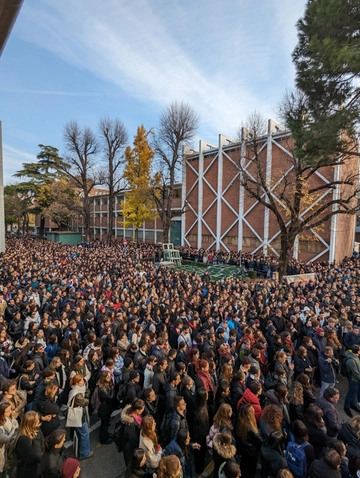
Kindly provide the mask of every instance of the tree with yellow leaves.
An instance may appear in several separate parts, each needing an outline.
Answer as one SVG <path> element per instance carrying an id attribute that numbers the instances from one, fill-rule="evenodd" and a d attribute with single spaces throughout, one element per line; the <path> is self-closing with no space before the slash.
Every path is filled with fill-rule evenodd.
<path id="1" fill-rule="evenodd" d="M 138 230 L 145 221 L 156 219 L 157 215 L 152 189 L 150 185 L 152 163 L 154 156 L 154 152 L 149 143 L 148 137 L 151 132 L 146 130 L 142 124 L 137 130 L 133 143 L 133 149 L 129 145 L 125 151 L 125 159 L 126 163 L 123 176 L 127 182 L 129 190 L 125 194 L 125 200 L 121 202 L 122 214 L 124 218 L 124 225 L 126 228 L 133 226 L 135 231 L 136 242 L 138 238 Z"/>

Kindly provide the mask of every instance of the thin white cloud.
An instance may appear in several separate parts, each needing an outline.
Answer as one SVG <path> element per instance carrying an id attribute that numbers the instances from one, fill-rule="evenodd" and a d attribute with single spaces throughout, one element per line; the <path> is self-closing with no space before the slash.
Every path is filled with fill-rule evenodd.
<path id="1" fill-rule="evenodd" d="M 262 110 L 266 116 L 272 115 L 272 109 L 279 99 L 267 96 L 264 90 L 277 91 L 272 81 L 278 74 L 278 83 L 288 85 L 292 71 L 290 53 L 296 39 L 295 23 L 302 11 L 305 0 L 268 6 L 266 0 L 235 2 L 228 0 L 217 2 L 185 0 L 181 2 L 166 2 L 159 0 L 104 0 L 100 2 L 93 0 L 64 0 L 57 2 L 50 0 L 34 0 L 25 4 L 17 25 L 17 34 L 22 38 L 54 53 L 70 64 L 89 71 L 99 77 L 118 86 L 130 96 L 159 108 L 174 100 L 189 102 L 200 115 L 202 122 L 201 133 L 210 136 L 205 139 L 213 140 L 215 132 L 230 133 L 252 109 Z M 284 69 L 274 73 L 272 66 L 273 57 L 285 54 L 290 56 L 284 59 Z"/>
<path id="2" fill-rule="evenodd" d="M 13 174 L 22 169 L 23 162 L 37 162 L 36 156 L 28 153 L 3 142 L 3 160 L 4 180 L 4 184 L 13 184 L 19 181 L 18 179 L 13 177 Z"/>

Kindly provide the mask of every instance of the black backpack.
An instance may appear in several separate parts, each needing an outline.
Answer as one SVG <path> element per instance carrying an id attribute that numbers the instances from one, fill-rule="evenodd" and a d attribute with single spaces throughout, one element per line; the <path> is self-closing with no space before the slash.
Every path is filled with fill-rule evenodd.
<path id="1" fill-rule="evenodd" d="M 344 357 L 341 363 L 340 372 L 341 375 L 346 378 L 349 378 L 350 374 L 347 368 L 347 361 L 351 358 L 349 357 Z"/>
<path id="2" fill-rule="evenodd" d="M 124 444 L 125 446 L 124 439 L 124 428 L 125 426 L 120 420 L 116 423 L 113 438 L 114 443 L 119 453 L 123 451 L 124 451 Z"/>
<path id="3" fill-rule="evenodd" d="M 127 382 L 121 382 L 119 385 L 117 396 L 120 406 L 120 408 L 124 408 L 128 403 L 127 394 Z"/>

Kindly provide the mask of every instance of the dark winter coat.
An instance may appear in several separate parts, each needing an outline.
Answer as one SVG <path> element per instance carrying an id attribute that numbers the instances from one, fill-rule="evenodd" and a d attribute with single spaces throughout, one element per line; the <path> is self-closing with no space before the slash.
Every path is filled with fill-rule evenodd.
<path id="1" fill-rule="evenodd" d="M 306 410 L 310 404 L 315 403 L 316 403 L 316 397 L 314 393 L 310 390 L 304 389 L 303 393 L 304 401 L 304 408 L 305 412 Z"/>
<path id="2" fill-rule="evenodd" d="M 336 373 L 332 362 L 327 361 L 328 357 L 322 352 L 320 352 L 318 358 L 319 369 L 320 373 L 320 377 L 322 382 L 331 383 L 335 383 L 336 379 Z"/>
<path id="3" fill-rule="evenodd" d="M 308 429 L 309 438 L 308 440 L 310 444 L 314 446 L 315 457 L 317 458 L 321 455 L 323 450 L 331 441 L 331 440 L 322 429 L 311 424 L 305 419 L 304 422 Z"/>
<path id="4" fill-rule="evenodd" d="M 309 375 L 311 374 L 305 370 L 311 367 L 311 363 L 309 357 L 307 356 L 303 358 L 298 357 L 298 355 L 295 355 L 294 360 L 294 368 L 295 376 L 297 376 L 302 373 L 306 373 L 304 374 Z"/>
<path id="5" fill-rule="evenodd" d="M 100 419 L 104 419 L 105 420 L 109 418 L 111 414 L 114 409 L 115 391 L 114 388 L 108 389 L 104 387 L 98 389 L 98 396 L 100 401 L 100 405 L 98 411 L 98 415 Z"/>
<path id="6" fill-rule="evenodd" d="M 236 407 L 238 402 L 242 397 L 244 393 L 244 386 L 242 385 L 238 382 L 231 382 L 231 398 L 233 410 L 236 411 Z"/>
<path id="7" fill-rule="evenodd" d="M 174 402 L 175 398 L 179 395 L 178 390 L 176 386 L 172 386 L 169 382 L 165 382 L 163 387 L 165 392 L 166 402 L 166 414 L 172 413 L 172 412 L 174 408 Z"/>
<path id="8" fill-rule="evenodd" d="M 322 409 L 323 413 L 323 419 L 325 423 L 327 430 L 327 435 L 332 438 L 336 438 L 341 428 L 341 425 L 339 419 L 338 413 L 334 405 L 330 402 L 323 397 L 325 396 L 320 396 L 317 400 L 317 405 Z"/>
<path id="9" fill-rule="evenodd" d="M 156 394 L 156 395 L 161 394 L 161 395 L 165 395 L 164 388 L 163 388 L 165 381 L 165 376 L 163 372 L 155 372 L 153 377 L 152 386 L 153 389 Z"/>
<path id="10" fill-rule="evenodd" d="M 48 415 L 57 415 L 54 417 L 52 417 L 50 421 L 43 421 L 41 425 L 41 429 L 45 438 L 51 434 L 51 433 L 59 428 L 60 424 L 59 413 L 60 415 L 60 407 L 56 404 L 54 400 L 44 395 L 39 401 L 38 405 L 38 409 L 39 413 L 43 416 Z"/>
<path id="11" fill-rule="evenodd" d="M 15 342 L 23 335 L 24 329 L 24 321 L 21 319 L 18 320 L 14 319 L 9 323 L 8 334 L 10 335 L 14 342 Z"/>
<path id="12" fill-rule="evenodd" d="M 164 456 L 167 456 L 174 455 L 178 457 L 183 471 L 183 478 L 192 478 L 193 474 L 192 475 L 192 470 L 191 461 L 187 460 L 175 438 L 167 445 L 164 451 Z"/>
<path id="13" fill-rule="evenodd" d="M 218 476 L 218 472 L 221 465 L 224 461 L 229 460 L 235 457 L 236 453 L 236 447 L 232 444 L 226 447 L 221 444 L 221 433 L 216 433 L 213 439 L 213 449 L 214 471 L 214 476 Z"/>
<path id="14" fill-rule="evenodd" d="M 37 478 L 37 469 L 44 451 L 44 438 L 41 429 L 38 429 L 38 432 L 35 438 L 31 440 L 31 439 L 25 436 L 20 436 L 17 442 L 15 449 L 17 455 L 19 459 L 17 466 L 17 478 Z"/>
<path id="15" fill-rule="evenodd" d="M 210 427 L 209 421 L 209 417 L 207 413 L 199 413 L 194 412 L 194 421 L 192 429 L 192 433 L 191 437 L 193 442 L 198 443 L 202 446 L 206 446 L 206 436 L 208 435 Z"/>
<path id="16" fill-rule="evenodd" d="M 51 452 L 46 451 L 41 458 L 40 466 L 41 476 L 43 478 L 59 478 L 61 469 L 66 459 L 66 457 L 61 453 L 62 449 L 55 449 L 50 451 Z"/>
<path id="17" fill-rule="evenodd" d="M 189 432 L 189 428 L 188 423 L 186 417 L 177 412 L 177 410 L 174 410 L 171 418 L 170 425 L 170 438 L 172 441 L 175 437 L 176 439 L 177 434 L 180 429 L 185 429 Z"/>
<path id="18" fill-rule="evenodd" d="M 133 417 L 128 414 L 128 412 L 130 409 L 130 404 L 124 407 L 121 413 L 120 420 L 125 425 L 124 430 L 124 440 L 123 438 L 124 445 L 124 449 L 123 451 L 125 464 L 128 465 L 133 455 L 134 450 L 139 447 L 140 427 L 134 419 Z"/>
<path id="19" fill-rule="evenodd" d="M 346 445 L 350 444 L 359 449 L 360 451 L 360 440 L 357 435 L 355 431 L 350 425 L 349 423 L 343 423 L 340 430 L 338 435 L 338 439 L 343 441 Z"/>
<path id="20" fill-rule="evenodd" d="M 261 448 L 262 468 L 261 472 L 263 478 L 275 478 L 279 470 L 288 468 L 287 462 L 283 454 L 278 451 L 271 448 L 266 445 L 262 445 Z"/>
<path id="21" fill-rule="evenodd" d="M 340 468 L 336 469 L 333 468 L 326 464 L 323 458 L 319 459 L 321 460 L 315 460 L 311 466 L 309 472 L 309 478 L 341 478 L 341 472 Z"/>
<path id="22" fill-rule="evenodd" d="M 126 397 L 128 401 L 128 403 L 132 403 L 132 401 L 136 398 L 141 398 L 141 388 L 139 384 L 132 381 L 128 381 L 126 385 Z"/>
<path id="23" fill-rule="evenodd" d="M 32 359 L 35 363 L 35 370 L 42 372 L 49 364 L 48 358 L 46 352 L 45 352 L 42 354 L 35 353 L 31 355 L 31 361 Z"/>
<path id="24" fill-rule="evenodd" d="M 260 452 L 262 441 L 260 434 L 256 433 L 252 430 L 248 430 L 245 441 L 243 441 L 237 436 L 236 441 L 237 449 L 241 456 L 241 472 L 243 478 L 251 478 L 255 476 L 258 458 Z"/>

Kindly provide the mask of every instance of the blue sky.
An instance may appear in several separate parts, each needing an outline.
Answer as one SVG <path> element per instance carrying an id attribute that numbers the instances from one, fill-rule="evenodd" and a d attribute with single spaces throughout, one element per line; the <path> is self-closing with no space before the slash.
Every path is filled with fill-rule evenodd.
<path id="1" fill-rule="evenodd" d="M 127 127 L 131 141 L 138 125 L 144 124 L 146 128 L 156 127 L 159 114 L 167 104 L 175 100 L 188 102 L 201 117 L 198 138 L 217 144 L 219 133 L 232 137 L 251 111 L 258 110 L 266 117 L 276 119 L 276 106 L 285 90 L 294 85 L 294 70 L 291 60 L 291 54 L 297 42 L 296 22 L 303 14 L 306 0 L 284 0 L 280 2 L 265 0 L 26 0 L 0 60 L 0 118 L 3 124 L 4 184 L 16 182 L 12 175 L 21 168 L 23 162 L 35 161 L 39 143 L 55 146 L 64 154 L 62 135 L 63 125 L 72 119 L 96 129 L 99 118 L 105 116 L 121 119 Z"/>

